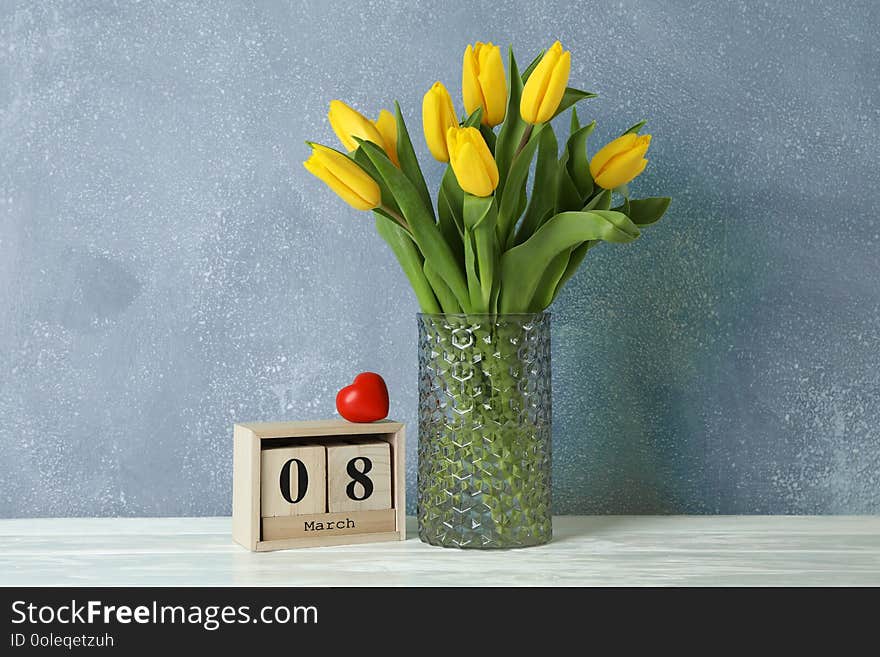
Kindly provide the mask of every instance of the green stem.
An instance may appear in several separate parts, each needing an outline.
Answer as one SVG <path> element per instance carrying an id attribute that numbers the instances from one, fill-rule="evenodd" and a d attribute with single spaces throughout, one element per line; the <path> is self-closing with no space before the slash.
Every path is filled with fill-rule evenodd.
<path id="1" fill-rule="evenodd" d="M 523 136 L 515 152 L 513 160 L 515 160 L 516 156 L 521 152 L 528 142 L 532 134 L 534 128 L 534 124 L 529 123 L 523 134 Z"/>

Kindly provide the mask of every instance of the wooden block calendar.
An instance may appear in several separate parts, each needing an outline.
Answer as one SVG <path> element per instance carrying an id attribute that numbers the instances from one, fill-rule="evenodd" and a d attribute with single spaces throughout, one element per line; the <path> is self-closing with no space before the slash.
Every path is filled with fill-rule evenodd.
<path id="1" fill-rule="evenodd" d="M 274 448 L 270 447 L 261 450 L 261 517 L 285 517 L 310 514 L 324 513 L 327 506 L 327 500 L 325 480 L 327 471 L 326 450 L 321 444 L 306 444 Z"/>
<path id="2" fill-rule="evenodd" d="M 361 511 L 385 509 L 391 508 L 391 467 L 390 444 L 382 441 L 356 440 L 348 442 L 328 444 L 326 448 L 327 454 L 327 497 L 328 510 L 332 513 L 348 511 Z"/>
<path id="3" fill-rule="evenodd" d="M 233 539 L 252 551 L 405 539 L 404 425 L 395 422 L 353 423 L 342 420 L 236 424 L 234 428 L 233 471 Z"/>

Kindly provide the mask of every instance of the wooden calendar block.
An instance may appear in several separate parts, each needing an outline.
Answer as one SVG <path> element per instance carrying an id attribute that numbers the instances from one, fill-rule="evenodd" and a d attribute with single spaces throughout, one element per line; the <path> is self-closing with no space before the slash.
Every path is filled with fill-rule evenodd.
<path id="1" fill-rule="evenodd" d="M 295 516 L 326 513 L 326 450 L 322 445 L 304 444 L 293 446 L 264 449 L 261 453 L 261 517 Z"/>
<path id="2" fill-rule="evenodd" d="M 395 422 L 353 423 L 343 420 L 320 420 L 301 422 L 272 422 L 235 424 L 233 432 L 233 504 L 232 533 L 234 540 L 247 549 L 258 552 L 292 548 L 399 540 L 406 539 L 405 514 L 405 426 Z M 327 448 L 344 442 L 354 453 L 337 452 L 336 458 L 344 461 L 339 479 L 345 510 L 333 512 L 327 504 Z M 309 480 L 303 498 L 290 505 L 281 489 L 281 471 L 292 456 L 303 463 Z M 355 460 L 353 468 L 360 481 L 355 483 L 353 494 L 363 500 L 347 500 L 346 490 L 349 480 L 346 471 L 347 462 L 360 454 L 370 460 L 370 466 L 364 474 L 365 460 Z M 295 501 L 300 493 L 299 465 L 292 462 L 286 475 L 290 498 Z M 365 496 L 363 477 L 368 478 L 372 489 L 369 496 Z M 325 497 L 323 502 L 308 497 L 312 494 Z M 304 503 L 313 504 L 314 511 L 305 511 Z M 358 502 L 367 506 L 348 506 Z"/>
<path id="3" fill-rule="evenodd" d="M 350 441 L 345 443 L 327 444 L 327 487 L 328 509 L 330 513 L 387 509 L 392 508 L 392 474 L 390 445 L 386 442 L 375 441 L 367 442 Z"/>
<path id="4" fill-rule="evenodd" d="M 302 516 L 263 518 L 263 539 L 267 541 L 282 539 L 295 539 L 302 538 L 320 542 L 325 536 L 344 535 L 371 534 L 394 531 L 395 527 L 395 509 L 390 509 L 368 511 L 348 512 L 333 514 L 328 513 Z"/>

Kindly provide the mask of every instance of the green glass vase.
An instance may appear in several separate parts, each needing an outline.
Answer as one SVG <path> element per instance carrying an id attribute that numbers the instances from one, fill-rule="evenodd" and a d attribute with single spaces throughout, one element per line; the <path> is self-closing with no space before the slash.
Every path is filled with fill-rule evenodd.
<path id="1" fill-rule="evenodd" d="M 477 549 L 526 547 L 550 542 L 552 535 L 551 506 L 551 365 L 549 313 L 505 315 L 485 315 L 419 314 L 419 352 L 418 520 L 420 540 L 433 545 Z"/>

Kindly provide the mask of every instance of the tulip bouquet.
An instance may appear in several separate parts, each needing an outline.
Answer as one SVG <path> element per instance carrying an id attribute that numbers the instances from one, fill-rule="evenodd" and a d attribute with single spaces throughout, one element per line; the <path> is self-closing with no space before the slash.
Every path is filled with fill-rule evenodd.
<path id="1" fill-rule="evenodd" d="M 422 110 L 424 137 L 432 157 L 448 164 L 434 205 L 398 104 L 394 114 L 382 109 L 375 123 L 339 100 L 330 102 L 329 121 L 345 152 L 311 142 L 312 154 L 303 165 L 353 207 L 374 212 L 377 230 L 391 247 L 413 288 L 424 313 L 497 314 L 539 312 L 549 306 L 589 252 L 600 241 L 624 243 L 638 239 L 641 227 L 655 222 L 667 211 L 669 197 L 631 199 L 628 184 L 644 170 L 651 136 L 640 134 L 644 121 L 636 124 L 588 158 L 586 145 L 596 121 L 582 126 L 574 104 L 596 95 L 568 86 L 571 58 L 558 41 L 520 73 L 511 49 L 506 75 L 500 49 L 489 42 L 467 46 L 463 57 L 462 96 L 465 115 L 461 121 L 445 86 L 437 81 L 424 96 Z M 551 120 L 571 107 L 570 131 L 561 153 Z M 530 194 L 527 183 L 534 163 Z"/>

